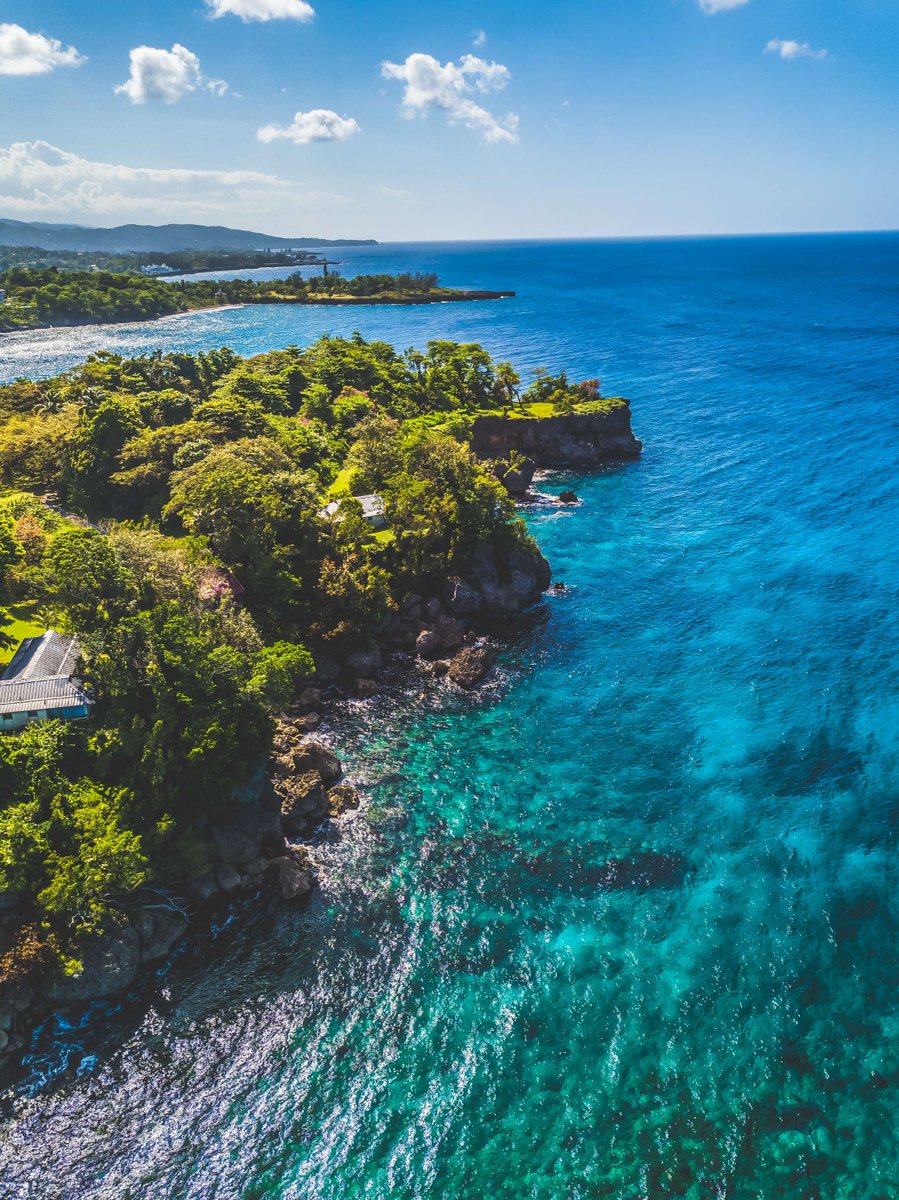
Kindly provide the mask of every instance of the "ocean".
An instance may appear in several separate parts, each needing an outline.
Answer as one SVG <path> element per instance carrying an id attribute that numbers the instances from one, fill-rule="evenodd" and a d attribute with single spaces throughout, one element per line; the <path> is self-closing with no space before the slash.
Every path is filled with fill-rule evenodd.
<path id="1" fill-rule="evenodd" d="M 54 374 L 104 346 L 126 352 L 228 345 L 245 354 L 353 329 L 406 347 L 439 337 L 478 341 L 525 372 L 540 365 L 602 380 L 605 393 L 630 396 L 643 458 L 625 466 L 540 480 L 545 495 L 573 486 L 581 500 L 573 509 L 538 500 L 524 514 L 565 587 L 511 630 L 495 681 L 475 696 L 394 681 L 375 702 L 348 705 L 337 735 L 352 777 L 365 786 L 366 810 L 323 850 L 322 889 L 306 913 L 257 911 L 228 925 L 210 951 L 178 963 L 143 1006 L 94 1010 L 77 1029 L 61 1021 L 37 1035 L 26 1083 L 0 1110 L 0 1174 L 3 1200 L 643 1200 L 885 1200 L 899 1194 L 899 638 L 895 629 L 899 591 L 899 234 L 654 241 L 386 246 L 341 252 L 347 270 L 435 269 L 447 284 L 517 290 L 516 299 L 485 304 L 343 310 L 260 307 L 183 317 L 152 325 L 8 335 L 0 341 L 1 376 Z"/>

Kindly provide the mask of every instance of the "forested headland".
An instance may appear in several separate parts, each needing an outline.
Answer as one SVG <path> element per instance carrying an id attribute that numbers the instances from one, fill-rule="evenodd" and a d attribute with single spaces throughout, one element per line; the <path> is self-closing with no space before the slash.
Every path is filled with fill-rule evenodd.
<path id="1" fill-rule="evenodd" d="M 16 267 L 82 272 L 86 270 L 140 275 L 155 267 L 177 274 L 268 268 L 286 268 L 300 266 L 322 266 L 328 261 L 316 252 L 300 250 L 238 250 L 194 249 L 148 252 L 80 251 L 23 246 L 0 245 L 0 274 Z"/>
<path id="2" fill-rule="evenodd" d="M 56 326 L 141 321 L 217 306 L 254 303 L 297 304 L 407 304 L 499 298 L 513 293 L 501 292 L 470 292 L 441 287 L 436 276 L 424 273 L 361 275 L 348 280 L 334 273 L 305 279 L 298 271 L 280 280 L 255 281 L 244 279 L 164 280 L 149 276 L 101 271 L 65 271 L 17 266 L 0 274 L 0 332 Z"/>
<path id="3" fill-rule="evenodd" d="M 404 353 L 356 335 L 242 359 L 229 350 L 126 358 L 104 352 L 54 380 L 16 382 L 0 389 L 0 628 L 9 654 L 25 619 L 78 635 L 83 651 L 85 680 L 97 703 L 90 723 L 35 723 L 19 734 L 0 735 L 0 893 L 6 900 L 0 928 L 0 984 L 47 971 L 77 971 L 82 941 L 122 920 L 140 889 L 173 889 L 207 869 L 210 823 L 222 817 L 234 792 L 271 751 L 274 716 L 327 660 L 341 662 L 374 646 L 412 593 L 431 593 L 477 569 L 486 551 L 499 563 L 540 558 L 505 489 L 468 445 L 478 414 L 613 412 L 626 402 L 600 399 L 597 381 L 574 385 L 566 376 L 540 372 L 527 390 L 510 363 L 494 363 L 483 347 L 440 341 Z M 372 529 L 354 497 L 370 492 L 384 499 L 384 528 Z M 241 595 L 204 586 L 223 572 L 239 582 Z"/>

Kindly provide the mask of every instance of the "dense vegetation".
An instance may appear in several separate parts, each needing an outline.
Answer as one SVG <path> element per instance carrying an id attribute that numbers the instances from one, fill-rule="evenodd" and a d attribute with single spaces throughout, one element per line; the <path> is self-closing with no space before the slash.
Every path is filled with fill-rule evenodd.
<path id="1" fill-rule="evenodd" d="M 161 264 L 175 273 L 185 274 L 206 272 L 322 265 L 327 261 L 318 254 L 306 251 L 270 251 L 185 250 L 168 252 L 136 254 L 134 258 L 138 269 Z"/>
<path id="2" fill-rule="evenodd" d="M 0 306 L 0 331 L 34 328 L 54 324 L 106 323 L 154 318 L 185 310 L 190 307 L 186 298 L 168 284 L 153 278 L 99 271 L 62 272 L 54 268 L 41 269 L 14 267 L 0 276 L 0 289 L 7 291 L 6 299 Z"/>
<path id="3" fill-rule="evenodd" d="M 166 267 L 174 273 L 186 274 L 213 271 L 240 270 L 260 268 L 320 265 L 326 261 L 320 255 L 307 251 L 285 251 L 189 250 L 148 253 L 114 253 L 103 251 L 80 251 L 45 249 L 33 246 L 0 246 L 0 273 L 17 266 L 45 269 L 53 267 L 66 271 L 83 271 L 93 267 L 102 271 L 140 275 L 144 268 L 156 265 Z"/>
<path id="4" fill-rule="evenodd" d="M 428 296 L 434 293 L 453 294 L 439 287 L 436 276 L 425 274 L 379 275 L 361 276 L 348 280 L 333 274 L 305 279 L 297 272 L 284 279 L 271 281 L 225 280 L 165 281 L 151 277 L 102 271 L 61 271 L 54 267 L 43 269 L 18 266 L 0 274 L 0 286 L 7 294 L 0 306 L 0 331 L 35 328 L 55 324 L 107 323 L 147 319 L 223 304 L 252 303 L 313 303 L 324 297 L 331 299 L 395 301 Z"/>
<path id="5" fill-rule="evenodd" d="M 229 350 L 125 359 L 105 352 L 59 378 L 0 387 L 0 631 L 9 607 L 27 602 L 55 626 L 78 633 L 97 704 L 92 721 L 76 727 L 51 722 L 0 737 L 0 892 L 16 893 L 25 933 L 0 972 L 75 951 L 79 935 L 112 919 L 138 887 L 171 883 L 203 870 L 203 819 L 225 810 L 230 792 L 268 752 L 274 713 L 312 673 L 314 658 L 341 657 L 370 643 L 403 597 L 464 570 L 468 554 L 483 539 L 515 546 L 528 537 L 505 492 L 474 458 L 466 442 L 474 414 L 535 402 L 565 408 L 595 396 L 597 389 L 542 372 L 519 399 L 519 377 L 509 363 L 494 364 L 482 347 L 439 341 L 404 354 L 356 335 L 242 360 Z M 373 534 L 352 496 L 375 490 L 385 498 L 388 529 Z M 246 589 L 241 599 L 204 585 L 226 567 Z M 341 502 L 337 521 L 322 514 L 333 498 Z"/>
<path id="6" fill-rule="evenodd" d="M 128 253 L 95 253 L 45 249 L 33 246 L 18 246 L 0 245 L 0 272 L 5 272 L 15 267 L 46 269 L 53 267 L 66 271 L 84 271 L 94 266 L 101 270 L 117 273 L 140 274 L 140 264 L 136 255 Z"/>

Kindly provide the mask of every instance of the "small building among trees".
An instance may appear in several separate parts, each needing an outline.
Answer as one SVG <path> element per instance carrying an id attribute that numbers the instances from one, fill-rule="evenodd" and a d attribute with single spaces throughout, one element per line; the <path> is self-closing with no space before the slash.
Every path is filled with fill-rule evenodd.
<path id="1" fill-rule="evenodd" d="M 370 527 L 375 530 L 385 529 L 387 523 L 384 498 L 379 495 L 373 494 L 350 497 L 361 506 L 363 518 Z M 336 500 L 327 505 L 319 514 L 324 519 L 336 520 L 340 518 L 340 508 L 342 501 Z"/>
<path id="2" fill-rule="evenodd" d="M 80 647 L 75 637 L 61 635 L 52 629 L 40 636 L 24 639 L 0 678 L 0 732 L 20 729 L 33 722 L 51 719 L 75 720 L 88 718 L 94 703 L 76 673 L 80 655 Z"/>

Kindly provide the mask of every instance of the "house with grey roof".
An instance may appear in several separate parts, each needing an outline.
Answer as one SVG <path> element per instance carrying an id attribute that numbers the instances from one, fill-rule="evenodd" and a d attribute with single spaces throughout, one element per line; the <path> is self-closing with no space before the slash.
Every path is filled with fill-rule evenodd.
<path id="1" fill-rule="evenodd" d="M 20 729 L 33 722 L 50 719 L 77 720 L 89 717 L 93 702 L 76 673 L 81 650 L 76 638 L 49 630 L 41 636 L 25 639 L 0 677 L 0 732 Z"/>
<path id="2" fill-rule="evenodd" d="M 385 528 L 387 523 L 384 498 L 374 493 L 365 495 L 350 497 L 361 505 L 363 518 L 372 529 L 379 530 Z M 338 520 L 341 500 L 334 500 L 318 513 L 323 519 Z"/>

